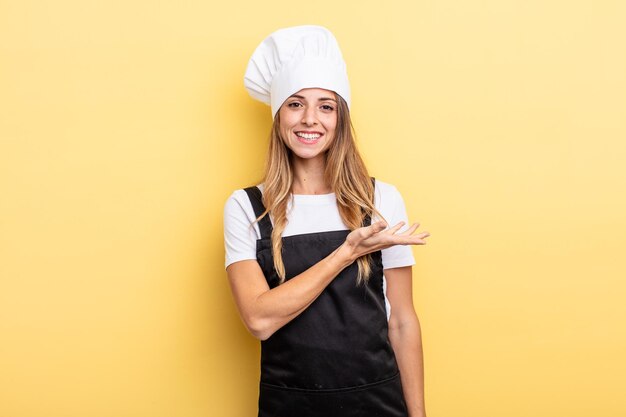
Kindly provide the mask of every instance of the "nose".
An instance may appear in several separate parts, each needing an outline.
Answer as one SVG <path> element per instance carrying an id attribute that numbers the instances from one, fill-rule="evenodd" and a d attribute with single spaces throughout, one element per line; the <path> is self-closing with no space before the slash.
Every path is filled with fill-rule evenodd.
<path id="1" fill-rule="evenodd" d="M 316 116 L 315 111 L 315 107 L 311 106 L 305 108 L 303 115 L 302 123 L 308 126 L 311 126 L 317 124 Z"/>

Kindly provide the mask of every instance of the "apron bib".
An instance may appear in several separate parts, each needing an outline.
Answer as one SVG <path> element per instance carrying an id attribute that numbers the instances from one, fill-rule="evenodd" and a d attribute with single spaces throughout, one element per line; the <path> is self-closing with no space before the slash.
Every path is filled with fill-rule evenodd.
<path id="1" fill-rule="evenodd" d="M 266 340 L 261 342 L 261 373 L 258 417 L 407 417 L 407 413 L 397 364 L 387 333 L 387 321 L 383 289 L 383 268 L 381 251 L 372 253 L 372 272 L 367 284 L 356 285 L 358 267 L 356 262 L 341 271 L 310 306 Z M 343 243 L 350 230 L 325 231 L 283 237 L 283 257 L 287 280 L 303 272 L 329 255 Z M 257 259 L 270 288 L 275 288 L 280 281 L 274 269 L 270 238 L 272 227 L 268 214 L 258 222 L 262 238 L 257 240 Z M 257 217 L 265 211 L 260 190 L 256 187 L 245 188 Z M 371 220 L 367 217 L 363 225 L 369 225 Z"/>

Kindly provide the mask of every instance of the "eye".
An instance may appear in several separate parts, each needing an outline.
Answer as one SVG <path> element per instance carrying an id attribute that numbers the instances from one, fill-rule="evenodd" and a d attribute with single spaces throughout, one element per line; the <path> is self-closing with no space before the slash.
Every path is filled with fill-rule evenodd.
<path id="1" fill-rule="evenodd" d="M 326 104 L 321 106 L 322 109 L 328 111 L 333 111 L 334 109 L 335 108 L 330 105 L 329 105 Z"/>
<path id="2" fill-rule="evenodd" d="M 290 103 L 289 102 L 288 107 L 290 107 L 294 108 L 302 106 L 301 103 L 295 101 Z"/>

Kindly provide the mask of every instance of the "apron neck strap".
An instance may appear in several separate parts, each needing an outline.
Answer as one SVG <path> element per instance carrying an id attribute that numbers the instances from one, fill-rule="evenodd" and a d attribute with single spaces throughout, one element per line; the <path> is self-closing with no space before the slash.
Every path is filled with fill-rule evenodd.
<path id="1" fill-rule="evenodd" d="M 246 192 L 251 202 L 255 214 L 257 218 L 263 214 L 266 210 L 263 204 L 262 199 L 262 194 L 259 188 L 255 186 L 244 189 Z M 273 229 L 270 218 L 268 213 L 259 220 L 259 227 L 262 239 L 271 237 L 272 229 Z"/>

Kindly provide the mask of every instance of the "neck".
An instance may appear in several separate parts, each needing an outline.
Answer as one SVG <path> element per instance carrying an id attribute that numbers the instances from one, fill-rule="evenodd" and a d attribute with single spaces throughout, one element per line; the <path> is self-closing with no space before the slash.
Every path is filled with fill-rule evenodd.
<path id="1" fill-rule="evenodd" d="M 308 159 L 302 159 L 292 154 L 292 163 L 294 178 L 292 189 L 292 193 L 297 194 L 327 194 L 332 193 L 332 188 L 325 182 L 324 175 L 326 160 L 325 153 L 314 158 Z"/>

